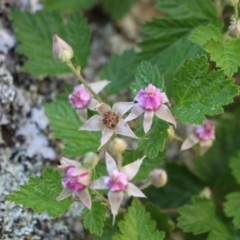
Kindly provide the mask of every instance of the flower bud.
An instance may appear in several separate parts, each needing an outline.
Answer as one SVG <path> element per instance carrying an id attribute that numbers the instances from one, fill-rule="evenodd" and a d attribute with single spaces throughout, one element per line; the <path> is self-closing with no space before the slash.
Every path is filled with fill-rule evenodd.
<path id="1" fill-rule="evenodd" d="M 228 32 L 231 37 L 235 38 L 239 38 L 240 36 L 240 21 L 232 20 L 230 25 L 228 29 Z"/>
<path id="2" fill-rule="evenodd" d="M 173 127 L 171 126 L 170 125 L 167 131 L 168 131 L 168 139 L 170 140 L 174 139 L 175 135 L 175 131 Z"/>
<path id="3" fill-rule="evenodd" d="M 113 153 L 117 155 L 121 154 L 126 150 L 127 146 L 127 144 L 123 139 L 119 138 L 115 138 L 112 142 L 110 146 L 111 149 Z"/>
<path id="4" fill-rule="evenodd" d="M 225 0 L 225 2 L 227 5 L 234 6 L 238 4 L 239 2 L 239 0 Z"/>
<path id="5" fill-rule="evenodd" d="M 149 179 L 154 186 L 159 188 L 160 187 L 164 186 L 167 182 L 167 178 L 168 179 L 166 171 L 162 169 L 156 169 L 152 171 L 149 176 Z"/>
<path id="6" fill-rule="evenodd" d="M 90 152 L 86 154 L 85 155 L 83 159 L 83 164 L 86 168 L 91 169 L 93 169 L 97 164 L 99 160 L 97 155 L 95 153 L 91 152 Z"/>
<path id="7" fill-rule="evenodd" d="M 63 40 L 55 34 L 53 36 L 53 43 L 52 50 L 53 56 L 57 61 L 62 62 L 66 62 L 70 60 L 73 56 L 73 49 Z"/>

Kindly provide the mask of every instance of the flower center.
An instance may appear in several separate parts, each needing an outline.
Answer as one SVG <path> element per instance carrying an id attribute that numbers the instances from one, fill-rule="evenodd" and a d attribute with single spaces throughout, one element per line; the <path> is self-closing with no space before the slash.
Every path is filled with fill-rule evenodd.
<path id="1" fill-rule="evenodd" d="M 210 120 L 206 120 L 203 124 L 203 125 L 196 126 L 194 130 L 194 133 L 199 140 L 201 141 L 205 141 L 210 139 L 214 136 L 215 132 L 215 127 Z"/>
<path id="2" fill-rule="evenodd" d="M 73 92 L 69 96 L 69 100 L 73 107 L 83 109 L 81 108 L 86 108 L 89 103 L 91 99 L 92 98 L 90 93 L 85 89 L 83 87 L 77 86 L 79 87 L 75 87 Z"/>
<path id="3" fill-rule="evenodd" d="M 106 184 L 111 191 L 121 191 L 125 190 L 126 187 L 128 182 L 127 177 L 128 176 L 124 173 L 120 172 L 116 169 L 111 172 L 110 176 L 107 181 Z"/>
<path id="4" fill-rule="evenodd" d="M 119 117 L 116 114 L 116 113 L 110 111 L 105 113 L 104 112 L 103 121 L 104 125 L 106 125 L 106 127 L 111 128 L 115 128 L 117 125 L 119 121 Z"/>

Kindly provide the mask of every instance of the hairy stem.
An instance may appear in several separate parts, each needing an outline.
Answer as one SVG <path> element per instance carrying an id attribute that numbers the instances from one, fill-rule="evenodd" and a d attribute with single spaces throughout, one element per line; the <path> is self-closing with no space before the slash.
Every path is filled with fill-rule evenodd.
<path id="1" fill-rule="evenodd" d="M 238 4 L 235 4 L 234 7 L 234 16 L 236 21 L 238 21 L 239 12 L 238 11 Z"/>

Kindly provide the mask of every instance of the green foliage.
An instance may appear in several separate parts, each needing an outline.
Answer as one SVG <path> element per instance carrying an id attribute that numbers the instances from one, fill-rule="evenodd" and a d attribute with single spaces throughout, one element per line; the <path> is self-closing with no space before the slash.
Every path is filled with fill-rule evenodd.
<path id="1" fill-rule="evenodd" d="M 122 1 L 116 0 L 102 0 L 102 4 L 104 9 L 113 19 L 118 20 L 119 20 L 124 17 L 125 14 L 129 11 L 130 11 L 131 7 L 136 0 L 120 0 Z"/>
<path id="2" fill-rule="evenodd" d="M 205 118 L 205 115 L 213 115 L 218 114 L 223 112 L 222 106 L 228 104 L 232 102 L 234 97 L 238 94 L 239 90 L 238 86 L 235 85 L 232 79 L 226 79 L 222 70 L 213 71 L 208 74 L 208 64 L 205 56 L 200 56 L 193 60 L 189 60 L 187 64 L 181 68 L 178 80 L 174 80 L 174 97 L 176 104 L 173 108 L 174 115 L 180 119 L 183 123 L 201 124 Z"/>
<path id="3" fill-rule="evenodd" d="M 192 31 L 198 27 L 213 22 L 218 25 L 222 25 L 222 20 L 217 20 L 217 14 L 210 0 L 195 0 L 191 1 L 183 0 L 170 0 L 172 1 L 164 0 L 158 0 L 157 5 L 157 9 L 165 13 L 170 16 L 157 19 L 153 19 L 151 22 L 147 22 L 143 27 L 143 31 L 148 37 L 147 39 L 142 41 L 138 46 L 143 50 L 137 54 L 136 61 L 139 64 L 142 60 L 146 60 L 156 65 L 162 74 L 169 72 L 176 73 L 182 64 L 190 58 L 194 58 L 203 51 L 195 44 L 191 42 L 188 38 Z"/>
<path id="4" fill-rule="evenodd" d="M 55 12 L 48 13 L 41 11 L 32 14 L 28 12 L 24 12 L 15 9 L 10 12 L 13 20 L 13 25 L 17 39 L 20 43 L 17 48 L 17 52 L 24 54 L 29 60 L 25 62 L 22 70 L 36 75 L 50 75 L 54 76 L 60 74 L 72 72 L 67 66 L 62 63 L 59 63 L 55 61 L 52 55 L 52 38 L 54 31 L 71 46 L 74 50 L 73 64 L 79 65 L 83 68 L 85 67 L 90 50 L 90 31 L 86 25 L 86 21 L 82 16 L 80 12 L 73 13 L 69 17 L 66 24 L 64 22 L 60 14 Z"/>
<path id="5" fill-rule="evenodd" d="M 238 184 L 240 184 L 240 151 L 238 151 L 236 156 L 232 158 L 231 159 L 229 163 L 229 165 L 232 171 L 233 176 L 234 176 Z"/>
<path id="6" fill-rule="evenodd" d="M 69 10 L 73 11 L 80 8 L 83 9 L 88 9 L 92 7 L 93 7 L 96 2 L 96 0 L 67 0 L 69 1 L 63 0 L 43 0 L 44 8 L 49 11 L 60 11 L 64 12 L 68 10 Z"/>
<path id="7" fill-rule="evenodd" d="M 168 136 L 168 134 L 167 130 L 169 126 L 168 123 L 160 119 L 155 116 L 150 130 L 146 133 L 144 133 L 142 121 L 139 123 L 136 131 L 136 135 L 140 138 L 139 145 L 139 150 L 141 151 L 150 158 L 152 159 L 157 157 L 159 153 L 160 152 L 164 151 L 165 142 Z"/>
<path id="8" fill-rule="evenodd" d="M 202 191 L 205 186 L 206 185 L 202 182 L 194 175 L 188 170 L 186 166 L 173 163 L 167 163 L 165 169 L 167 173 L 168 177 L 168 182 L 164 187 L 160 188 L 150 187 L 143 191 L 146 195 L 148 200 L 155 204 L 160 206 L 162 208 L 177 208 L 187 203 L 190 203 L 192 196 L 198 194 Z"/>
<path id="9" fill-rule="evenodd" d="M 149 84 L 152 84 L 157 87 L 164 91 L 165 91 L 163 78 L 160 74 L 157 68 L 150 63 L 151 62 L 143 61 L 139 66 L 136 71 L 135 77 L 135 81 L 131 86 L 131 88 L 134 94 L 137 94 L 141 89 L 145 89 Z"/>
<path id="10" fill-rule="evenodd" d="M 165 235 L 164 232 L 161 232 L 157 230 L 155 230 L 155 226 L 156 226 L 155 222 L 150 219 L 150 214 L 145 211 L 144 209 L 137 200 L 133 200 L 131 207 L 129 207 L 129 211 L 125 215 L 123 220 L 119 222 L 119 226 L 121 234 L 122 235 L 118 234 L 116 235 L 111 239 L 116 240 L 144 240 L 148 239 L 155 240 L 163 240 Z"/>
<path id="11" fill-rule="evenodd" d="M 200 27 L 195 30 L 190 38 L 194 42 L 200 45 L 206 51 L 211 54 L 210 55 L 211 60 L 216 62 L 217 67 L 222 68 L 227 76 L 231 77 L 237 71 L 240 66 L 240 58 L 239 54 L 240 48 L 240 39 L 233 39 L 225 40 L 223 35 L 221 34 L 219 29 L 212 25 L 210 25 L 206 27 Z"/>
<path id="12" fill-rule="evenodd" d="M 165 158 L 166 151 L 162 151 L 164 152 L 159 152 L 157 156 L 153 158 L 149 158 L 147 155 L 143 160 L 143 162 L 137 174 L 134 178 L 135 181 L 140 181 L 138 180 L 146 179 L 151 171 L 158 167 L 163 162 L 164 156 Z M 135 161 L 138 159 L 141 159 L 144 155 L 143 151 L 140 151 L 139 149 L 135 149 L 137 150 L 127 151 L 126 152 L 124 156 L 123 165 L 126 165 Z"/>
<path id="13" fill-rule="evenodd" d="M 212 240 L 216 239 L 223 240 L 229 240 L 234 239 L 233 233 L 230 232 L 230 231 L 218 215 L 216 206 L 212 200 L 207 199 L 198 197 L 194 197 L 192 201 L 192 205 L 185 205 L 179 209 L 180 216 L 178 219 L 178 227 L 182 228 L 186 232 L 193 232 L 194 234 L 209 233 L 207 240 Z"/>
<path id="14" fill-rule="evenodd" d="M 224 210 L 227 216 L 229 217 L 233 217 L 233 222 L 236 228 L 240 229 L 240 210 L 239 206 L 240 196 L 240 192 L 232 192 L 226 196 L 226 200 L 227 200 L 224 204 Z"/>
<path id="15" fill-rule="evenodd" d="M 90 233 L 95 234 L 99 236 L 101 236 L 103 231 L 104 222 L 106 219 L 105 214 L 107 209 L 106 208 L 101 202 L 97 202 L 95 200 L 92 204 L 92 207 L 90 211 L 88 208 L 84 208 L 82 212 L 81 216 L 83 220 L 84 226 L 85 228 L 89 229 Z"/>
<path id="16" fill-rule="evenodd" d="M 131 73 L 130 65 L 132 64 L 134 57 L 134 51 L 132 50 L 127 50 L 120 55 L 113 55 L 108 64 L 104 66 L 100 74 L 101 79 L 105 79 L 111 81 L 111 82 L 105 89 L 106 93 L 109 94 L 115 94 L 128 87 L 133 80 L 134 80 L 134 76 L 132 72 Z"/>
<path id="17" fill-rule="evenodd" d="M 55 136 L 61 139 L 66 142 L 65 147 L 63 151 L 63 154 L 69 157 L 76 157 L 81 156 L 88 152 L 95 151 L 98 149 L 100 142 L 100 135 L 101 134 L 87 131 L 80 131 L 78 130 L 81 125 L 81 121 L 76 113 L 75 109 L 73 109 L 67 99 L 68 99 L 67 94 L 60 94 L 56 99 L 56 101 L 45 105 L 46 114 L 50 121 L 50 125 L 55 131 Z"/>
<path id="18" fill-rule="evenodd" d="M 41 213 L 46 211 L 49 215 L 53 217 L 57 217 L 63 214 L 70 206 L 72 202 L 71 198 L 68 198 L 61 201 L 56 201 L 56 199 L 60 194 L 62 190 L 61 177 L 60 172 L 51 168 L 46 168 L 42 174 L 42 178 L 38 177 L 30 177 L 28 183 L 21 186 L 20 185 L 20 189 L 14 192 L 8 196 L 8 200 L 17 204 L 21 204 L 26 208 L 32 208 L 36 213 Z"/>

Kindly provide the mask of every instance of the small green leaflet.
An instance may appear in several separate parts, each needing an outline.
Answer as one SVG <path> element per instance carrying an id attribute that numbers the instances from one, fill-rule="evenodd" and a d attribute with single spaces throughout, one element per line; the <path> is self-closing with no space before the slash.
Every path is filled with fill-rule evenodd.
<path id="1" fill-rule="evenodd" d="M 68 94 L 60 94 L 56 99 L 56 101 L 49 104 L 45 104 L 45 108 L 47 116 L 50 121 L 50 125 L 55 131 L 55 136 L 66 142 L 64 147 L 63 154 L 69 157 L 78 157 L 83 155 L 88 152 L 93 152 L 97 150 L 99 146 L 100 142 L 100 135 L 101 134 L 87 131 L 79 131 L 79 127 L 81 126 L 81 122 L 75 110 L 68 101 Z"/>
<path id="2" fill-rule="evenodd" d="M 105 215 L 107 210 L 105 206 L 100 202 L 93 201 L 95 202 L 92 203 L 92 207 L 90 211 L 88 208 L 84 208 L 82 212 L 81 216 L 83 220 L 84 226 L 85 228 L 89 229 L 90 233 L 93 234 L 100 236 L 102 235 L 103 231 L 104 222 L 106 219 Z"/>
<path id="3" fill-rule="evenodd" d="M 41 213 L 46 211 L 49 215 L 53 217 L 57 217 L 63 214 L 71 205 L 72 201 L 70 197 L 61 201 L 56 201 L 56 199 L 60 194 L 63 189 L 61 182 L 61 177 L 60 172 L 51 168 L 46 168 L 42 174 L 42 178 L 38 177 L 30 177 L 28 183 L 21 186 L 20 185 L 20 189 L 14 192 L 8 196 L 8 200 L 17 204 L 22 204 L 26 208 L 32 208 L 36 213 Z"/>
<path id="4" fill-rule="evenodd" d="M 233 233 L 228 229 L 226 224 L 220 218 L 217 213 L 217 209 L 215 203 L 211 200 L 203 198 L 197 197 L 192 198 L 192 205 L 185 205 L 179 209 L 180 216 L 178 219 L 178 227 L 182 229 L 185 232 L 193 232 L 194 234 L 209 233 L 207 240 L 230 240 L 234 239 Z"/>
<path id="5" fill-rule="evenodd" d="M 149 239 L 154 240 L 163 240 L 165 236 L 164 232 L 156 230 L 156 223 L 152 220 L 150 218 L 150 214 L 145 211 L 145 210 L 138 201 L 134 199 L 132 203 L 131 207 L 129 207 L 128 211 L 129 212 L 124 215 L 124 220 L 120 221 L 118 225 L 120 229 L 121 235 L 119 234 L 116 235 L 111 239 L 116 240 L 145 240 Z"/>
<path id="6" fill-rule="evenodd" d="M 200 124 L 204 121 L 206 115 L 212 116 L 223 112 L 222 106 L 228 104 L 232 102 L 234 97 L 238 94 L 239 90 L 238 86 L 234 84 L 233 79 L 225 79 L 225 76 L 222 70 L 213 71 L 208 74 L 208 65 L 207 60 L 205 55 L 199 56 L 193 60 L 190 59 L 185 66 L 181 67 L 178 80 L 174 80 L 174 98 L 176 103 L 173 108 L 173 110 L 175 117 L 179 118 L 183 123 Z"/>
<path id="7" fill-rule="evenodd" d="M 109 62 L 104 66 L 100 74 L 101 79 L 105 79 L 111 81 L 111 82 L 105 89 L 106 93 L 109 94 L 115 94 L 128 87 L 129 87 L 130 83 L 134 80 L 134 75 L 131 70 L 130 67 L 133 61 L 134 57 L 134 51 L 132 50 L 126 50 L 120 55 L 113 55 Z"/>
<path id="8" fill-rule="evenodd" d="M 141 165 L 139 170 L 137 174 L 134 178 L 135 181 L 139 181 L 148 178 L 149 173 L 156 168 L 162 163 L 163 163 L 163 160 L 166 154 L 166 151 L 162 151 L 164 152 L 159 152 L 157 156 L 154 158 L 150 158 L 147 156 L 143 159 L 143 163 Z M 140 149 L 135 149 L 137 150 L 127 151 L 126 150 L 123 161 L 123 165 L 126 165 L 135 161 L 138 159 L 140 159 L 144 156 L 144 152 L 139 150 Z"/>
<path id="9" fill-rule="evenodd" d="M 163 78 L 160 74 L 156 66 L 153 66 L 150 62 L 144 61 L 139 65 L 139 66 L 136 71 L 135 77 L 135 81 L 131 86 L 131 88 L 134 94 L 137 94 L 141 89 L 145 89 L 149 84 L 152 84 L 163 91 L 165 91 Z"/>
<path id="10" fill-rule="evenodd" d="M 75 65 L 79 65 L 83 68 L 85 67 L 90 50 L 90 29 L 87 28 L 86 21 L 79 12 L 72 13 L 68 18 L 66 25 L 64 22 L 60 14 L 56 12 L 47 13 L 43 11 L 39 11 L 33 14 L 15 9 L 11 11 L 11 16 L 13 20 L 13 25 L 17 39 L 20 43 L 17 48 L 18 52 L 23 54 L 30 60 L 25 62 L 25 64 L 22 69 L 23 71 L 37 75 L 50 75 L 52 76 L 72 72 L 64 63 L 59 63 L 55 61 L 52 55 L 52 37 L 54 32 L 58 34 L 63 39 L 74 49 L 74 57 L 72 61 Z"/>
<path id="11" fill-rule="evenodd" d="M 228 77 L 230 77 L 237 71 L 240 66 L 240 54 L 239 56 L 240 48 L 240 39 L 230 39 L 226 40 L 218 28 L 212 25 L 209 25 L 205 27 L 200 27 L 195 30 L 190 37 L 191 41 L 200 45 L 203 49 L 209 53 L 211 60 L 216 62 L 217 67 L 221 68 Z"/>

